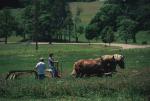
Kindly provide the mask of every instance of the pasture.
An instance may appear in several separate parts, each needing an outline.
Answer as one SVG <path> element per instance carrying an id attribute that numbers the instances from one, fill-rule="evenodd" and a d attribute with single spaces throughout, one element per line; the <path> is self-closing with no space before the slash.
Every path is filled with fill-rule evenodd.
<path id="1" fill-rule="evenodd" d="M 20 43 L 22 44 L 8 44 L 6 45 L 0 44 L 0 100 L 5 101 L 9 100 L 14 101 L 22 100 L 23 101 L 78 101 L 92 101 L 90 100 L 97 101 L 149 101 L 150 97 L 150 68 L 150 48 L 142 49 L 137 49 L 123 50 L 117 47 L 106 47 L 99 45 L 43 45 L 39 45 L 39 50 L 37 51 L 35 50 L 35 46 L 30 44 L 26 44 Z M 99 57 L 100 55 L 109 54 L 113 54 L 115 53 L 121 54 L 125 56 L 125 63 L 126 67 L 124 70 L 118 68 L 118 72 L 111 77 L 98 77 L 72 78 L 70 75 L 74 62 L 80 59 L 84 59 L 95 58 Z M 10 70 L 22 70 L 33 69 L 38 60 L 41 56 L 45 58 L 46 65 L 47 63 L 47 59 L 49 53 L 54 53 L 55 59 L 59 61 L 62 65 L 63 71 L 62 69 L 63 74 L 61 79 L 46 79 L 42 81 L 35 80 L 34 77 L 30 76 L 26 78 L 22 78 L 14 80 L 4 80 L 6 73 Z"/>
<path id="2" fill-rule="evenodd" d="M 73 2 L 69 3 L 71 14 L 72 12 L 73 18 L 75 15 L 78 7 L 79 8 L 81 9 L 81 13 L 80 18 L 82 22 L 82 23 L 86 25 L 86 24 L 90 23 L 91 20 L 99 10 L 100 8 L 103 4 L 102 0 L 101 2 L 99 1 L 96 1 L 92 2 Z"/>

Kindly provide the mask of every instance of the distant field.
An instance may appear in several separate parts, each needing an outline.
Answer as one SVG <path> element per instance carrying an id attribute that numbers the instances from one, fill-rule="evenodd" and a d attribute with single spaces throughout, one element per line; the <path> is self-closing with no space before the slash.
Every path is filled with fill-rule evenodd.
<path id="1" fill-rule="evenodd" d="M 80 17 L 83 23 L 83 24 L 87 24 L 91 21 L 92 17 L 96 16 L 95 15 L 103 4 L 103 2 L 97 1 L 93 2 L 72 2 L 68 5 L 70 5 L 70 9 L 73 15 L 74 16 L 76 12 L 77 8 L 78 7 L 82 9 L 81 16 Z"/>
<path id="2" fill-rule="evenodd" d="M 115 47 L 106 47 L 99 45 L 44 45 L 40 45 L 38 52 L 35 49 L 35 45 L 25 44 L 10 44 L 6 45 L 0 44 L 0 101 L 7 101 L 9 100 L 14 101 L 71 101 L 92 101 L 90 100 L 97 101 L 99 100 L 104 101 L 149 101 L 148 98 L 150 94 L 150 61 L 150 48 L 143 49 L 139 49 L 121 50 Z M 113 54 L 116 53 L 122 54 L 125 56 L 125 60 L 126 68 L 123 70 L 118 68 L 118 73 L 113 75 L 113 77 L 95 77 L 76 79 L 70 76 L 74 62 L 80 59 L 84 59 L 95 58 L 105 54 Z M 61 79 L 48 79 L 41 81 L 36 80 L 32 77 L 23 78 L 15 80 L 4 80 L 6 73 L 10 70 L 17 70 L 32 69 L 38 61 L 39 57 L 44 57 L 47 65 L 47 59 L 49 53 L 55 53 L 55 59 L 59 60 L 62 65 L 63 70 Z"/>

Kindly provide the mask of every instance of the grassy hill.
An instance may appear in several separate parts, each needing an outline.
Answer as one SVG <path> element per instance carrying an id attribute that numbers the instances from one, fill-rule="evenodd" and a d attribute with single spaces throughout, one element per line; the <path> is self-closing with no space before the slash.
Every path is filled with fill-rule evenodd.
<path id="1" fill-rule="evenodd" d="M 83 24 L 87 24 L 91 21 L 92 17 L 94 17 L 97 12 L 100 8 L 102 6 L 103 2 L 97 1 L 93 2 L 72 2 L 68 5 L 70 5 L 70 9 L 73 15 L 74 16 L 76 12 L 77 8 L 78 7 L 82 9 L 81 16 L 80 17 L 83 23 Z"/>

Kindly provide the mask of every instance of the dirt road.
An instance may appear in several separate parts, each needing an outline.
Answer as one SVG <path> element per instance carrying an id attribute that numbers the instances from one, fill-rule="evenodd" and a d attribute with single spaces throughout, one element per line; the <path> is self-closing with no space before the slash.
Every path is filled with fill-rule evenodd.
<path id="1" fill-rule="evenodd" d="M 111 43 L 110 46 L 114 46 L 121 47 L 123 49 L 129 49 L 142 48 L 146 48 L 150 47 L 150 45 L 137 45 L 125 44 L 115 43 Z M 72 44 L 73 45 L 82 44 L 80 45 L 89 44 L 89 43 L 88 43 L 51 43 L 53 44 L 57 44 L 68 45 Z M 90 43 L 91 45 L 93 44 L 98 45 L 105 45 L 105 43 Z M 50 43 L 44 42 L 40 42 L 37 44 L 48 44 Z M 34 44 L 36 43 L 32 43 L 30 44 Z M 108 44 L 107 43 L 107 45 L 108 45 Z"/>

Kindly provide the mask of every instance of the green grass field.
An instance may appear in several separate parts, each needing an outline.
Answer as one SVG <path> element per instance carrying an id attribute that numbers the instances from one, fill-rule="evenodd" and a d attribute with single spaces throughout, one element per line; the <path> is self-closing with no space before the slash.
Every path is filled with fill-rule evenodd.
<path id="1" fill-rule="evenodd" d="M 48 100 L 55 101 L 92 101 L 90 100 L 97 101 L 150 101 L 148 100 L 150 93 L 150 61 L 150 48 L 142 49 L 138 49 L 122 50 L 118 48 L 114 47 L 106 47 L 99 45 L 44 45 L 40 45 L 38 52 L 34 49 L 35 47 L 34 45 L 24 44 L 8 44 L 6 45 L 0 44 L 0 100 L 3 101 L 21 101 L 19 100 L 26 101 L 50 101 Z M 126 68 L 123 70 L 118 68 L 118 72 L 111 77 L 99 77 L 81 78 L 75 79 L 70 76 L 74 62 L 80 59 L 84 59 L 95 58 L 105 54 L 113 54 L 115 53 L 123 54 L 125 57 Z M 42 81 L 35 80 L 31 75 L 31 77 L 23 78 L 15 80 L 4 80 L 6 73 L 10 70 L 17 70 L 32 69 L 36 64 L 38 60 L 41 56 L 45 58 L 47 63 L 48 53 L 54 53 L 56 58 L 62 65 L 63 70 L 63 74 L 61 79 L 46 79 Z"/>

